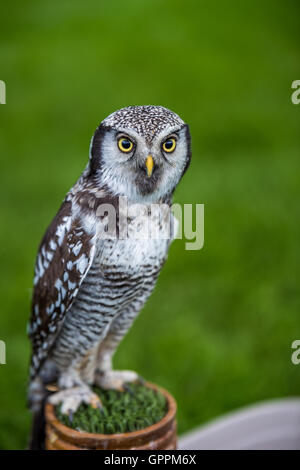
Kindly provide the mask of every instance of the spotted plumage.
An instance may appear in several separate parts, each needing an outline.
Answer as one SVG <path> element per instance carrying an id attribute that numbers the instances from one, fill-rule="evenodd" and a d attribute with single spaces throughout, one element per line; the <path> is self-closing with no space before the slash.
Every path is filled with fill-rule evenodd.
<path id="1" fill-rule="evenodd" d="M 102 123 L 104 126 L 113 127 L 126 130 L 130 129 L 135 131 L 144 137 L 146 141 L 151 142 L 156 135 L 167 128 L 171 128 L 175 126 L 183 126 L 184 123 L 180 117 L 171 111 L 161 106 L 131 106 L 115 112 L 108 116 Z"/>
<path id="2" fill-rule="evenodd" d="M 115 371 L 112 367 L 112 358 L 116 348 L 151 293 L 167 256 L 168 249 L 175 232 L 174 221 L 170 208 L 173 192 L 190 162 L 190 141 L 188 127 L 176 114 L 160 106 L 133 106 L 117 111 L 105 119 L 97 129 L 91 142 L 89 163 L 78 181 L 69 192 L 40 244 L 35 270 L 31 320 L 29 326 L 29 334 L 32 344 L 32 356 L 30 374 L 29 402 L 36 415 L 40 414 L 45 397 L 47 384 L 57 382 L 59 391 L 50 397 L 53 404 L 62 402 L 62 410 L 66 413 L 73 411 L 83 402 L 101 406 L 96 395 L 92 392 L 90 386 L 95 384 L 105 388 L 121 389 L 124 382 L 136 380 L 138 375 L 132 371 Z M 169 154 L 168 147 L 176 149 Z"/>

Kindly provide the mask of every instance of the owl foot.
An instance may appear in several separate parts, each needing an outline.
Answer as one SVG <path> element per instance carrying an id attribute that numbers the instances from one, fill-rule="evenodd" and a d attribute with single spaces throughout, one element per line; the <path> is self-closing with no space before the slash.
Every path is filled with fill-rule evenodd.
<path id="1" fill-rule="evenodd" d="M 61 413 L 69 415 L 71 418 L 74 412 L 75 413 L 79 406 L 83 403 L 90 405 L 94 408 L 102 409 L 102 404 L 100 399 L 97 394 L 93 393 L 88 386 L 79 386 L 70 388 L 57 392 L 50 396 L 48 400 L 51 404 L 55 405 L 62 404 L 61 409 Z"/>
<path id="2" fill-rule="evenodd" d="M 128 370 L 119 371 L 115 370 L 110 370 L 108 371 L 97 371 L 95 378 L 95 385 L 107 390 L 112 389 L 120 391 L 124 391 L 126 388 L 126 383 L 142 381 L 140 377 L 136 372 Z"/>

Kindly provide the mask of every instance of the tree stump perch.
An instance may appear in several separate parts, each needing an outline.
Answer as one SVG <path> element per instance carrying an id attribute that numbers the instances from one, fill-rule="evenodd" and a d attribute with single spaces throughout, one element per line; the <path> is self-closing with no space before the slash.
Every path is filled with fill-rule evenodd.
<path id="1" fill-rule="evenodd" d="M 52 404 L 47 403 L 45 408 L 46 428 L 46 437 L 45 446 L 46 450 L 173 450 L 177 448 L 176 402 L 172 396 L 164 389 L 153 384 L 146 383 L 148 386 L 158 391 L 164 395 L 167 401 L 167 405 L 168 409 L 166 414 L 159 422 L 140 430 L 131 432 L 115 434 L 102 434 L 90 433 L 83 431 L 78 431 L 70 428 L 61 423 L 56 416 L 55 412 L 55 408 Z"/>

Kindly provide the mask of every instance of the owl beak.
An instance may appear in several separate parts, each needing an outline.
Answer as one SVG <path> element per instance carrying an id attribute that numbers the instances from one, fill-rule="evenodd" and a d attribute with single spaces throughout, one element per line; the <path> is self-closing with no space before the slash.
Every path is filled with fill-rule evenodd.
<path id="1" fill-rule="evenodd" d="M 152 174 L 153 170 L 154 162 L 152 155 L 148 155 L 148 156 L 145 163 L 147 171 L 147 175 L 149 179 L 150 178 Z"/>

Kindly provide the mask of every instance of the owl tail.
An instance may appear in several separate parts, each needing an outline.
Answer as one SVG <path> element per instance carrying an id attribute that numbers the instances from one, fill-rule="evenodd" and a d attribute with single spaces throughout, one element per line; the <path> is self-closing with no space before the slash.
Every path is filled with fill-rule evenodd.
<path id="1" fill-rule="evenodd" d="M 45 419 L 44 412 L 45 406 L 49 393 L 39 378 L 35 378 L 31 383 L 29 387 L 28 401 L 28 405 L 31 410 L 33 415 L 31 433 L 28 447 L 30 451 L 31 450 L 45 450 Z"/>

